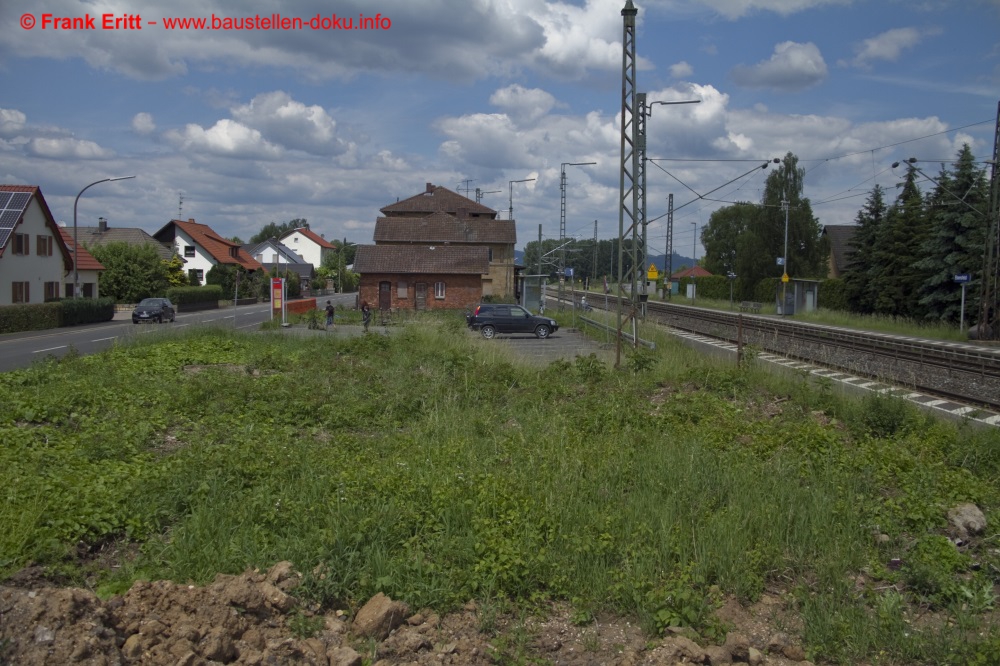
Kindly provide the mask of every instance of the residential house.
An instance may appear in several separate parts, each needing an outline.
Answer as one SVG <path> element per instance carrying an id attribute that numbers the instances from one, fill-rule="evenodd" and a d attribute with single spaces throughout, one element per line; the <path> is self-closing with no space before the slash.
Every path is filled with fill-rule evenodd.
<path id="1" fill-rule="evenodd" d="M 326 258 L 336 253 L 336 247 L 320 235 L 314 232 L 307 227 L 301 227 L 285 233 L 278 240 L 315 268 L 321 267 Z"/>
<path id="2" fill-rule="evenodd" d="M 159 242 L 142 229 L 136 228 L 124 228 L 110 227 L 104 217 L 98 219 L 98 226 L 78 226 L 76 232 L 80 244 L 85 247 L 90 248 L 115 242 L 120 242 L 133 247 L 140 247 L 147 244 L 153 246 L 162 260 L 168 261 L 173 258 L 174 252 L 168 247 Z"/>
<path id="3" fill-rule="evenodd" d="M 81 296 L 87 298 L 99 298 L 99 275 L 105 268 L 87 249 L 81 242 L 80 247 L 74 253 L 73 229 L 62 226 L 58 229 L 62 239 L 72 257 L 76 257 L 78 265 L 78 277 L 72 273 L 67 276 L 64 293 L 66 297 L 72 297 L 74 293 L 74 279 L 78 279 L 81 285 Z"/>
<path id="4" fill-rule="evenodd" d="M 489 270 L 488 249 L 483 246 L 443 245 L 367 245 L 357 247 L 354 268 L 361 276 L 358 299 L 377 306 L 379 310 L 400 309 L 454 309 L 471 307 L 482 298 L 482 276 Z"/>
<path id="5" fill-rule="evenodd" d="M 300 284 L 302 291 L 308 291 L 315 274 L 314 266 L 275 238 L 272 237 L 255 245 L 246 245 L 242 247 L 249 255 L 255 259 L 272 275 L 278 272 L 290 271 L 299 277 Z"/>
<path id="6" fill-rule="evenodd" d="M 73 296 L 73 256 L 62 235 L 38 186 L 12 185 L 0 185 L 0 305 L 23 303 L 39 303 L 63 296 Z M 83 296 L 98 297 L 97 271 L 104 269 L 98 264 L 89 264 L 93 258 L 81 251 L 79 259 L 82 266 L 86 256 L 88 269 L 80 274 Z"/>
<path id="7" fill-rule="evenodd" d="M 849 265 L 855 248 L 850 244 L 858 227 L 854 225 L 825 225 L 821 234 L 829 239 L 830 254 L 828 264 L 827 278 L 840 278 Z"/>
<path id="8" fill-rule="evenodd" d="M 153 235 L 154 239 L 172 249 L 184 260 L 189 276 L 199 284 L 205 284 L 205 274 L 213 267 L 220 264 L 240 267 L 247 271 L 262 270 L 261 264 L 244 250 L 239 244 L 222 237 L 207 225 L 198 223 L 193 218 L 186 221 L 172 220 Z"/>
<path id="9" fill-rule="evenodd" d="M 514 247 L 516 243 L 516 221 L 497 219 L 497 211 L 443 187 L 426 182 L 425 192 L 382 208 L 383 217 L 377 218 L 374 239 L 375 245 L 443 246 L 483 247 L 487 249 L 488 269 L 482 278 L 482 295 L 513 298 L 516 294 Z"/>

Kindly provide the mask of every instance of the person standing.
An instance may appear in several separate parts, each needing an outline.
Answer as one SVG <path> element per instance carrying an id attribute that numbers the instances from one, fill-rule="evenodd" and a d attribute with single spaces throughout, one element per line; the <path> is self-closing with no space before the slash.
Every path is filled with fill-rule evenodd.
<path id="1" fill-rule="evenodd" d="M 334 316 L 335 310 L 330 300 L 327 300 L 325 311 L 326 315 L 326 328 L 328 329 L 332 326 L 334 326 Z"/>
<path id="2" fill-rule="evenodd" d="M 371 310 L 369 304 L 365 300 L 361 307 L 362 316 L 364 331 L 368 332 L 370 322 L 371 318 Z"/>

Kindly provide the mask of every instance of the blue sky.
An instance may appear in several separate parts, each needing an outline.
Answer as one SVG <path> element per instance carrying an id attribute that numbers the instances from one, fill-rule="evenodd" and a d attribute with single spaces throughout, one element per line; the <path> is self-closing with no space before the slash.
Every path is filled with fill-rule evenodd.
<path id="1" fill-rule="evenodd" d="M 137 179 L 94 186 L 79 201 L 79 224 L 93 225 L 101 215 L 113 226 L 157 230 L 177 215 L 180 195 L 183 215 L 245 240 L 268 222 L 304 218 L 325 237 L 370 244 L 379 207 L 421 192 L 428 181 L 464 192 L 466 178 L 485 192 L 481 202 L 507 215 L 509 180 L 537 179 L 513 185 L 519 248 L 532 239 L 559 236 L 560 163 L 596 161 L 596 166 L 567 167 L 567 234 L 580 237 L 614 237 L 618 229 L 622 0 L 431 0 L 177 0 L 167 5 L 133 0 L 4 0 L 0 11 L 0 183 L 40 185 L 57 221 L 72 224 L 74 198 L 83 186 L 101 178 L 136 174 Z M 671 192 L 678 207 L 769 159 L 792 151 L 807 170 L 805 191 L 821 224 L 849 224 L 876 181 L 892 193 L 903 172 L 890 164 L 909 156 L 928 161 L 924 170 L 935 174 L 967 142 L 979 160 L 991 158 L 1000 86 L 1000 0 L 650 0 L 637 3 L 638 88 L 653 101 L 702 100 L 698 105 L 654 106 L 648 123 L 649 157 L 669 159 L 648 167 L 648 217 L 662 216 Z M 381 30 L 165 30 L 164 18 L 266 16 L 278 11 L 285 17 L 380 17 Z M 676 214 L 674 248 L 686 255 L 718 202 L 701 200 Z M 758 201 L 766 172 L 759 171 L 711 195 L 723 201 Z M 42 14 L 65 18 L 96 17 L 97 30 L 54 30 Z M 143 29 L 100 30 L 103 14 L 139 16 Z M 666 245 L 662 219 L 648 229 L 653 253 Z"/>

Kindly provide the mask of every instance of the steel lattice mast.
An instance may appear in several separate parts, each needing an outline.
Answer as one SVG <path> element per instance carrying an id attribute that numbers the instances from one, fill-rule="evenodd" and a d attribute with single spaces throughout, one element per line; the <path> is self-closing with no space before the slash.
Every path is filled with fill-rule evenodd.
<path id="1" fill-rule="evenodd" d="M 622 292 L 625 276 L 623 269 L 624 259 L 624 240 L 627 235 L 635 236 L 639 196 L 635 178 L 638 172 L 638 154 L 636 150 L 636 124 L 635 120 L 636 98 L 636 53 L 635 34 L 637 10 L 631 0 L 627 0 L 621 12 L 623 19 L 622 99 L 621 112 L 621 143 L 618 272 L 616 367 L 620 365 L 623 318 L 623 303 Z M 632 253 L 634 262 L 635 245 L 633 241 Z M 632 270 L 634 283 L 635 266 L 633 262 Z M 634 319 L 634 311 L 629 316 Z M 631 299 L 635 298 L 634 290 Z"/>

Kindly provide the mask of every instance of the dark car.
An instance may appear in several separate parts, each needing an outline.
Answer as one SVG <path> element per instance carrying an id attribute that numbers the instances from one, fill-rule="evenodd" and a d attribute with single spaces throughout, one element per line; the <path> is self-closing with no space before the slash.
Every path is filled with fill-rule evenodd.
<path id="1" fill-rule="evenodd" d="M 135 325 L 141 322 L 150 322 L 155 321 L 159 323 L 166 321 L 173 322 L 176 317 L 175 308 L 169 299 L 165 298 L 146 298 L 139 302 L 135 307 L 132 313 L 132 320 Z"/>
<path id="2" fill-rule="evenodd" d="M 467 324 L 470 328 L 479 330 L 484 338 L 491 339 L 499 333 L 530 333 L 535 335 L 539 338 L 546 338 L 558 329 L 558 323 L 554 320 L 544 316 L 534 315 L 520 306 L 512 304 L 478 304 L 473 311 L 466 313 Z"/>

